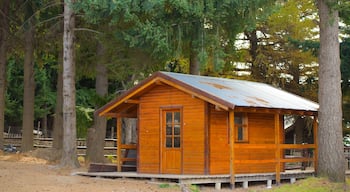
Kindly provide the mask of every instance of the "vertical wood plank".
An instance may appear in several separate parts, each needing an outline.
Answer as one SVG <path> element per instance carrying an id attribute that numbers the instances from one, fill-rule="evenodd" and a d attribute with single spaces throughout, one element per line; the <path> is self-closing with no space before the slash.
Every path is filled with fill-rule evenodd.
<path id="1" fill-rule="evenodd" d="M 120 117 L 118 118 L 116 118 L 117 123 L 116 127 L 117 125 L 117 135 L 116 133 L 117 137 L 117 171 L 119 172 L 123 171 L 121 169 L 121 162 L 122 164 L 121 159 L 121 134 L 122 118 Z"/>
<path id="2" fill-rule="evenodd" d="M 280 160 L 281 156 L 280 141 L 280 116 L 277 112 L 275 115 L 275 141 L 276 149 L 275 154 L 276 162 L 276 166 L 275 170 L 276 174 L 276 184 L 279 185 L 280 183 L 280 175 L 281 169 Z"/>
<path id="3" fill-rule="evenodd" d="M 234 156 L 234 144 L 235 140 L 234 123 L 234 112 L 235 111 L 231 110 L 229 112 L 229 120 L 230 138 L 230 184 L 232 189 L 234 188 L 235 184 L 235 173 Z"/>
<path id="4" fill-rule="evenodd" d="M 209 128 L 209 119 L 211 118 L 210 113 L 209 107 L 209 103 L 205 102 L 204 103 L 204 113 L 205 111 L 204 120 L 204 129 L 205 127 L 204 136 L 204 150 L 205 154 L 204 165 L 204 173 L 206 174 L 210 174 L 209 167 L 210 167 L 209 162 L 210 164 L 210 145 Z"/>
<path id="5" fill-rule="evenodd" d="M 317 138 L 318 134 L 318 126 L 317 119 L 318 119 L 317 115 L 314 116 L 313 125 L 313 135 L 315 147 L 314 152 L 314 169 L 316 174 L 317 174 L 318 164 L 318 136 Z"/>

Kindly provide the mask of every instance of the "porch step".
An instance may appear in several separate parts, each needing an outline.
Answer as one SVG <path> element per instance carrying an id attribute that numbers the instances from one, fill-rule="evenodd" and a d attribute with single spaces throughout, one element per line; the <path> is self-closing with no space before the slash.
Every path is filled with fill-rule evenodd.
<path id="1" fill-rule="evenodd" d="M 109 164 L 95 163 L 91 163 L 88 170 L 89 173 L 94 172 L 116 172 L 117 170 L 117 166 L 114 164 Z"/>

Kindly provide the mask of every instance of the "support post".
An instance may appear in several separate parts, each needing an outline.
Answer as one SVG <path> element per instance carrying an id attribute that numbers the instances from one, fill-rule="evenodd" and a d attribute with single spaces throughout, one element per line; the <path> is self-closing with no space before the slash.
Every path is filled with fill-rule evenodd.
<path id="1" fill-rule="evenodd" d="M 244 189 L 248 189 L 248 181 L 243 181 L 243 187 Z"/>
<path id="2" fill-rule="evenodd" d="M 296 178 L 291 178 L 290 181 L 291 184 L 294 184 L 296 182 Z"/>
<path id="3" fill-rule="evenodd" d="M 121 169 L 121 163 L 122 165 L 121 158 L 121 135 L 122 127 L 121 129 L 122 125 L 122 119 L 121 117 L 117 118 L 119 117 L 116 118 L 117 123 L 116 128 L 117 126 L 117 132 L 116 136 L 117 140 L 117 171 L 119 172 L 123 171 Z"/>
<path id="4" fill-rule="evenodd" d="M 234 119 L 234 112 L 235 111 L 231 110 L 229 112 L 229 131 L 230 151 L 230 184 L 232 189 L 234 189 L 235 185 L 235 173 L 234 156 L 234 144 L 235 140 Z"/>
<path id="5" fill-rule="evenodd" d="M 272 188 L 272 180 L 267 180 L 267 187 L 268 189 Z"/>
<path id="6" fill-rule="evenodd" d="M 277 113 L 276 112 L 274 119 L 275 117 L 275 141 L 276 149 L 275 153 L 276 165 L 275 169 L 276 175 L 276 184 L 279 185 L 280 183 L 280 177 L 281 167 L 280 160 L 281 156 L 280 141 L 280 115 Z"/>
<path id="7" fill-rule="evenodd" d="M 215 189 L 217 190 L 221 190 L 221 183 L 215 183 Z"/>
<path id="8" fill-rule="evenodd" d="M 313 157 L 314 155 L 314 169 L 316 174 L 317 174 L 318 164 L 318 136 L 317 138 L 318 134 L 318 121 L 317 123 L 318 118 L 316 114 L 314 117 L 313 124 L 313 133 L 314 143 L 315 147 Z"/>

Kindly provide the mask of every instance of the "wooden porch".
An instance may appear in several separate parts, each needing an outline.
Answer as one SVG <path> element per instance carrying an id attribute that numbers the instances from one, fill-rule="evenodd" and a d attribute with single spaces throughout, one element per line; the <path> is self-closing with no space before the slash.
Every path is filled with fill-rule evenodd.
<path id="1" fill-rule="evenodd" d="M 222 183 L 231 183 L 231 178 L 230 174 L 220 175 L 189 175 L 167 174 L 147 174 L 132 172 L 78 172 L 74 175 L 94 177 L 111 178 L 125 178 L 148 179 L 151 181 L 165 180 L 175 182 L 180 185 L 195 184 L 215 184 L 215 189 L 220 189 Z M 276 181 L 276 173 L 258 173 L 254 174 L 235 174 L 235 183 L 242 183 L 243 188 L 248 188 L 249 182 L 258 181 L 266 182 L 267 188 L 271 188 L 273 181 Z M 295 170 L 291 171 L 286 171 L 279 174 L 281 180 L 290 180 L 291 183 L 293 183 L 298 179 L 314 176 L 314 170 Z"/>

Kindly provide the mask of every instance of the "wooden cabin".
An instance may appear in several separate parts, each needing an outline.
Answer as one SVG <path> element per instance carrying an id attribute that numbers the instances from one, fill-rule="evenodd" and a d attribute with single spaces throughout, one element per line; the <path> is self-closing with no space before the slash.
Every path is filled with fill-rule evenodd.
<path id="1" fill-rule="evenodd" d="M 317 133 L 317 116 L 318 104 L 316 103 L 266 84 L 239 80 L 202 76 L 165 72 L 157 72 L 101 108 L 97 112 L 100 116 L 104 116 L 117 118 L 118 136 L 119 142 L 121 137 L 120 124 L 120 118 L 137 118 L 137 129 L 138 141 L 135 147 L 137 151 L 137 173 L 214 175 L 221 174 L 258 173 L 276 173 L 276 180 L 279 181 L 279 174 L 285 170 L 285 163 L 292 162 L 313 161 L 316 169 L 317 147 L 316 137 L 314 144 L 284 144 L 284 130 L 283 115 L 292 114 L 303 116 L 311 116 L 314 120 L 314 133 Z M 285 154 L 286 149 L 313 149 L 313 157 L 288 158 Z M 129 145 L 124 145 L 118 142 L 118 168 L 120 172 L 123 162 L 131 159 L 121 157 L 121 150 L 133 148 Z"/>

